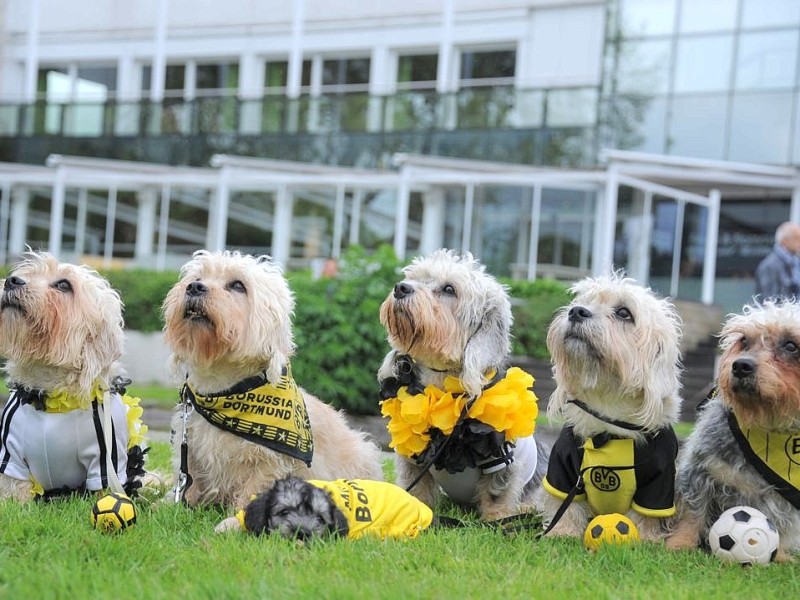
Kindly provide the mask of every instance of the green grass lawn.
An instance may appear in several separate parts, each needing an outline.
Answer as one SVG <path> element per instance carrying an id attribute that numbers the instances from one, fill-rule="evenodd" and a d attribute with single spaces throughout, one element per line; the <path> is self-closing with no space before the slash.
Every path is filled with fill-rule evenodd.
<path id="1" fill-rule="evenodd" d="M 461 529 L 430 530 L 412 541 L 326 540 L 302 547 L 284 539 L 237 534 L 215 535 L 212 528 L 227 513 L 214 509 L 192 510 L 170 503 L 155 505 L 137 501 L 139 513 L 137 526 L 116 535 L 105 535 L 91 529 L 89 522 L 90 498 L 70 499 L 22 506 L 12 502 L 0 502 L 0 598 L 354 598 L 548 598 L 554 600 L 565 598 L 792 598 L 800 592 L 800 568 L 797 564 L 747 568 L 724 564 L 701 552 L 671 553 L 654 544 L 607 548 L 596 554 L 587 553 L 578 540 L 539 540 L 527 532 L 510 537 L 493 528 L 475 523 L 473 515 L 460 515 L 472 525 Z M 165 443 L 153 444 L 151 467 L 169 471 L 169 449 Z"/>

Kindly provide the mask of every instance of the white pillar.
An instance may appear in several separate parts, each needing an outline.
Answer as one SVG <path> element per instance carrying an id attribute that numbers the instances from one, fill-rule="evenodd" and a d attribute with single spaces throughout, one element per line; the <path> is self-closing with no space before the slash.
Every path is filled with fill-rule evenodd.
<path id="1" fill-rule="evenodd" d="M 288 262 L 290 258 L 290 250 L 293 203 L 293 194 L 286 184 L 281 184 L 278 188 L 276 196 L 275 209 L 275 213 L 273 221 L 273 234 L 271 255 L 278 262 L 288 268 Z"/>
<path id="2" fill-rule="evenodd" d="M 248 50 L 240 54 L 239 67 L 239 81 L 240 113 L 239 132 L 245 134 L 255 134 L 261 132 L 262 101 L 264 82 L 264 62 L 258 59 L 254 51 Z"/>
<path id="3" fill-rule="evenodd" d="M 221 251 L 225 248 L 227 232 L 230 185 L 230 167 L 224 164 L 219 171 L 215 197 L 210 207 L 208 219 L 207 234 L 207 239 L 206 243 L 208 248 L 213 251 Z"/>
<path id="4" fill-rule="evenodd" d="M 453 78 L 452 68 L 453 38 L 455 6 L 455 0 L 444 0 L 442 12 L 442 24 L 441 28 L 437 69 L 437 79 L 436 88 L 439 93 L 446 93 L 453 90 L 452 82 Z"/>
<path id="5" fill-rule="evenodd" d="M 359 188 L 355 190 L 352 199 L 349 236 L 349 243 L 352 245 L 358 244 L 360 237 L 360 231 L 361 209 L 365 193 L 364 190 Z"/>
<path id="6" fill-rule="evenodd" d="M 705 252 L 702 279 L 702 286 L 701 301 L 705 304 L 713 304 L 714 300 L 714 283 L 716 276 L 716 265 L 718 241 L 721 194 L 720 190 L 716 189 L 711 189 L 709 195 L 710 203 L 708 209 L 708 214 L 706 235 Z"/>
<path id="7" fill-rule="evenodd" d="M 38 50 L 39 38 L 40 16 L 40 0 L 28 0 L 29 10 L 28 28 L 27 35 L 25 56 L 23 100 L 27 103 L 31 103 L 36 100 L 38 72 L 39 68 L 39 54 Z"/>
<path id="8" fill-rule="evenodd" d="M 154 43 L 153 61 L 151 67 L 150 98 L 153 102 L 160 102 L 164 99 L 164 94 L 166 70 L 166 46 L 167 28 L 169 12 L 169 0 L 159 0 Z"/>
<path id="9" fill-rule="evenodd" d="M 529 238 L 530 238 L 527 275 L 527 279 L 532 281 L 537 278 L 538 255 L 539 229 L 541 218 L 542 188 L 541 184 L 535 184 L 532 190 L 530 231 Z"/>
<path id="10" fill-rule="evenodd" d="M 134 258 L 144 266 L 153 255 L 153 244 L 156 220 L 157 194 L 155 187 L 147 187 L 137 191 L 137 226 L 134 251 Z"/>
<path id="11" fill-rule="evenodd" d="M 159 220 L 158 243 L 158 249 L 156 263 L 156 270 L 163 271 L 166 267 L 166 255 L 169 220 L 169 214 L 171 195 L 171 189 L 170 184 L 162 184 Z"/>
<path id="12" fill-rule="evenodd" d="M 444 246 L 445 215 L 446 201 L 443 187 L 432 187 L 423 194 L 422 199 L 423 208 L 421 228 L 420 254 L 429 254 Z"/>
<path id="13" fill-rule="evenodd" d="M 373 48 L 370 61 L 370 69 L 369 92 L 367 119 L 367 131 L 374 132 L 382 130 L 383 122 L 383 102 L 391 87 L 390 81 L 388 81 L 389 71 L 388 67 L 389 57 L 389 52 L 386 46 L 381 45 Z"/>
<path id="14" fill-rule="evenodd" d="M 291 35 L 291 43 L 289 51 L 289 55 L 287 79 L 287 97 L 293 99 L 300 97 L 300 92 L 302 77 L 303 48 L 304 15 L 305 9 L 305 0 L 294 0 L 293 7 Z"/>
<path id="15" fill-rule="evenodd" d="M 465 200 L 463 220 L 462 239 L 462 250 L 466 251 L 470 251 L 471 245 L 472 231 L 474 199 L 475 185 L 473 182 L 466 185 L 465 192 Z"/>
<path id="16" fill-rule="evenodd" d="M 4 181 L 0 193 L 0 264 L 6 264 L 8 257 L 7 249 L 9 222 L 10 217 L 11 185 L 9 181 Z"/>
<path id="17" fill-rule="evenodd" d="M 86 187 L 81 187 L 78 193 L 78 202 L 76 218 L 75 249 L 76 256 L 82 255 L 85 250 L 86 229 L 88 200 L 88 191 Z"/>
<path id="18" fill-rule="evenodd" d="M 331 247 L 331 257 L 335 259 L 339 259 L 341 252 L 341 243 L 343 235 L 344 218 L 345 188 L 343 184 L 338 184 L 336 189 L 333 230 L 333 237 Z"/>
<path id="19" fill-rule="evenodd" d="M 790 215 L 789 220 L 795 223 L 800 223 L 800 187 L 793 189 L 791 198 L 790 211 Z"/>
<path id="20" fill-rule="evenodd" d="M 596 225 L 596 232 L 594 258 L 592 266 L 592 274 L 597 275 L 608 274 L 613 266 L 613 253 L 615 237 L 617 200 L 619 185 L 617 168 L 613 164 L 607 169 L 605 194 L 599 197 Z"/>
<path id="21" fill-rule="evenodd" d="M 116 186 L 110 186 L 108 192 L 106 218 L 103 260 L 103 265 L 107 268 L 111 266 L 113 256 L 115 223 L 116 219 L 117 195 L 117 190 Z"/>
<path id="22" fill-rule="evenodd" d="M 680 271 L 680 264 L 683 242 L 683 232 L 686 201 L 678 199 L 676 201 L 676 209 L 675 228 L 673 242 L 673 249 L 669 295 L 672 297 L 677 297 L 679 289 Z"/>
<path id="23" fill-rule="evenodd" d="M 408 212 L 410 201 L 410 187 L 407 173 L 403 172 L 401 176 L 397 191 L 396 218 L 395 226 L 394 249 L 397 258 L 401 260 L 405 259 L 407 240 Z"/>
<path id="24" fill-rule="evenodd" d="M 11 205 L 9 235 L 9 254 L 13 256 L 21 254 L 25 250 L 25 246 L 27 235 L 27 229 L 30 200 L 30 191 L 27 187 L 17 186 L 14 190 Z"/>
<path id="25" fill-rule="evenodd" d="M 61 252 L 65 198 L 65 172 L 63 166 L 57 166 L 52 189 L 52 194 L 49 237 L 48 242 L 48 251 L 58 258 Z"/>

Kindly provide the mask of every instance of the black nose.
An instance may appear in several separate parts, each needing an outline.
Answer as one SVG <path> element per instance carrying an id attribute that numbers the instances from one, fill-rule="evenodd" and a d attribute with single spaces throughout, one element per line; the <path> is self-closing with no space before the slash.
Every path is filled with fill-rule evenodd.
<path id="1" fill-rule="evenodd" d="M 22 287 L 26 285 L 26 281 L 20 277 L 11 275 L 6 279 L 4 285 L 4 290 L 11 290 Z"/>
<path id="2" fill-rule="evenodd" d="M 401 282 L 396 284 L 394 288 L 394 297 L 397 299 L 401 299 L 413 293 L 414 289 L 409 283 Z"/>
<path id="3" fill-rule="evenodd" d="M 755 361 L 749 358 L 741 358 L 734 361 L 732 365 L 732 373 L 734 377 L 741 379 L 754 375 L 756 370 L 756 365 Z"/>
<path id="4" fill-rule="evenodd" d="M 207 293 L 208 289 L 206 285 L 199 281 L 195 281 L 188 284 L 186 288 L 186 296 L 196 297 L 201 296 Z"/>
<path id="5" fill-rule="evenodd" d="M 587 308 L 580 306 L 571 307 L 568 313 L 568 320 L 572 322 L 580 322 L 588 319 L 592 317 L 592 313 Z"/>

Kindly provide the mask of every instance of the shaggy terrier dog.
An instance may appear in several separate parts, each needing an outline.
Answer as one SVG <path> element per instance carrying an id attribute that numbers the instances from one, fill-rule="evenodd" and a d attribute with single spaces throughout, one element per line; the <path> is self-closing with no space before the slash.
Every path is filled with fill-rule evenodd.
<path id="1" fill-rule="evenodd" d="M 511 309 L 507 291 L 469 254 L 440 249 L 430 256 L 416 259 L 404 269 L 405 278 L 395 286 L 382 305 L 380 315 L 392 347 L 379 370 L 383 414 L 390 418 L 388 425 L 397 459 L 397 482 L 431 507 L 441 487 L 451 499 L 464 504 L 476 504 L 483 519 L 490 520 L 510 515 L 530 507 L 533 491 L 542 479 L 547 461 L 547 450 L 533 435 L 537 413 L 536 397 L 530 389 L 534 379 L 517 368 L 503 370 L 510 351 Z"/>
<path id="2" fill-rule="evenodd" d="M 780 534 L 778 560 L 786 560 L 790 554 L 800 551 L 800 393 L 800 305 L 793 301 L 780 304 L 769 301 L 744 307 L 742 315 L 730 315 L 721 332 L 720 347 L 722 351 L 716 390 L 700 413 L 694 430 L 686 443 L 679 464 L 677 481 L 680 518 L 666 545 L 674 549 L 706 545 L 709 528 L 726 509 L 741 505 L 754 507 L 767 515 L 775 524 Z"/>
<path id="3" fill-rule="evenodd" d="M 120 297 L 98 273 L 83 267 L 60 263 L 50 254 L 29 252 L 3 282 L 0 304 L 0 354 L 8 360 L 6 367 L 12 392 L 0 420 L 0 497 L 25 501 L 39 495 L 48 496 L 70 491 L 97 490 L 122 484 L 129 494 L 139 487 L 143 464 L 143 452 L 139 444 L 146 429 L 138 420 L 141 410 L 137 400 L 124 395 L 121 374 L 115 362 L 123 352 L 123 323 Z"/>
<path id="4" fill-rule="evenodd" d="M 275 533 L 287 538 L 302 541 L 334 535 L 355 539 L 365 536 L 376 536 L 380 538 L 413 538 L 432 524 L 433 516 L 430 508 L 396 485 L 386 482 L 362 480 L 307 481 L 291 476 L 275 481 L 271 488 L 260 494 L 235 516 L 222 521 L 215 529 L 218 533 L 235 530 L 249 532 L 257 535 Z"/>
<path id="5" fill-rule="evenodd" d="M 562 419 L 565 425 L 553 447 L 545 480 L 536 500 L 537 508 L 543 511 L 547 526 L 571 493 L 576 494 L 550 535 L 581 536 L 590 518 L 599 514 L 616 513 L 627 514 L 636 524 L 643 539 L 660 539 L 663 535 L 663 519 L 674 514 L 674 486 L 677 440 L 672 427 L 679 414 L 680 322 L 671 303 L 654 295 L 619 272 L 607 277 L 587 278 L 572 287 L 573 301 L 557 313 L 549 328 L 547 342 L 553 363 L 553 372 L 557 387 L 550 399 L 548 413 L 551 418 Z"/>
<path id="6" fill-rule="evenodd" d="M 173 353 L 172 362 L 177 374 L 185 378 L 181 402 L 173 417 L 174 455 L 179 476 L 177 496 L 183 495 L 189 505 L 222 503 L 240 508 L 275 480 L 291 474 L 306 478 L 333 479 L 339 477 L 382 479 L 379 449 L 362 434 L 349 428 L 343 415 L 295 385 L 288 362 L 294 350 L 291 322 L 295 301 L 279 266 L 265 256 L 255 257 L 234 252 L 214 253 L 200 250 L 182 269 L 180 281 L 170 290 L 164 302 L 165 338 Z"/>

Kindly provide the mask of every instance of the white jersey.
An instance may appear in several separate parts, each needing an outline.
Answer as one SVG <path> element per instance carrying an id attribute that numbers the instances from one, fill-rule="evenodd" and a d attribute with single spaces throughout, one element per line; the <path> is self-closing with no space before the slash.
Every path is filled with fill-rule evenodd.
<path id="1" fill-rule="evenodd" d="M 113 426 L 111 440 L 112 460 L 121 484 L 126 483 L 128 428 L 126 415 L 128 410 L 118 393 L 110 392 L 107 400 L 96 409 L 92 407 L 61 413 L 49 413 L 22 402 L 16 393 L 12 393 L 0 419 L 0 472 L 12 478 L 37 482 L 45 491 L 85 487 L 92 491 L 107 488 L 107 464 L 103 434 L 103 410 L 110 408 Z"/>
<path id="2" fill-rule="evenodd" d="M 483 469 L 479 467 L 469 467 L 459 473 L 449 473 L 448 471 L 431 468 L 431 472 L 435 481 L 451 499 L 462 504 L 469 504 L 474 502 L 478 482 Z M 533 478 L 538 460 L 538 451 L 533 435 L 517 439 L 514 444 L 515 446 L 513 455 L 514 461 L 521 473 L 522 481 L 527 482 Z"/>

